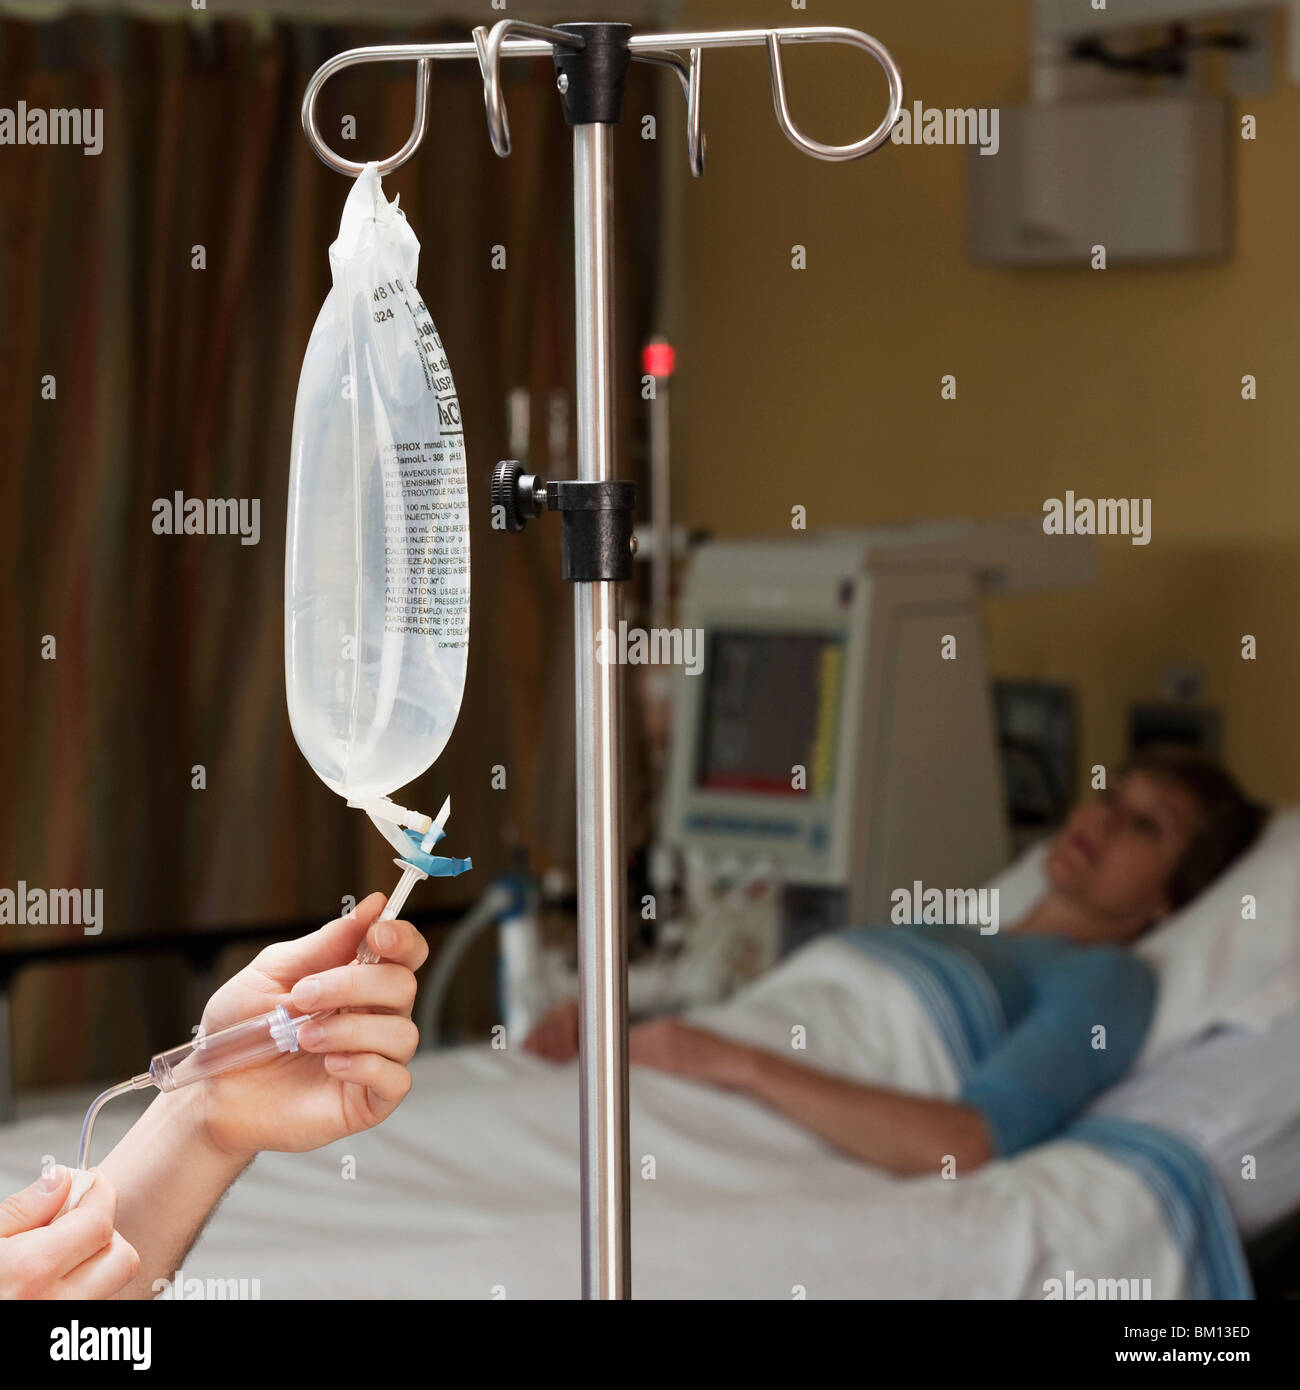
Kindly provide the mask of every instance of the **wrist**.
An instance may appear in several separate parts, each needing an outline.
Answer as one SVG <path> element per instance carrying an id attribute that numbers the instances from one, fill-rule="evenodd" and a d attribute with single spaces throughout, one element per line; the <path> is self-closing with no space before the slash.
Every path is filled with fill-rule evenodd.
<path id="1" fill-rule="evenodd" d="M 757 1091 L 760 1085 L 764 1054 L 759 1050 L 744 1044 L 730 1043 L 715 1079 L 719 1084 L 735 1089 L 747 1091 Z"/>
<path id="2" fill-rule="evenodd" d="M 160 1093 L 150 1108 L 151 1117 L 163 1127 L 168 1145 L 185 1151 L 187 1163 L 197 1165 L 217 1176 L 227 1175 L 230 1182 L 255 1156 L 255 1152 L 239 1151 L 223 1143 L 210 1125 L 205 1083 L 198 1083 L 172 1092 Z"/>

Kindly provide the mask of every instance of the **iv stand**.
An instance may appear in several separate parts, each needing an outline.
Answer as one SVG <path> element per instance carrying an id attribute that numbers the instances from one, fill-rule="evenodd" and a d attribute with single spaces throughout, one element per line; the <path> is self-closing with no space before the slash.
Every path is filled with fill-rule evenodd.
<path id="1" fill-rule="evenodd" d="M 599 632 L 618 632 L 621 582 L 632 575 L 634 486 L 614 479 L 612 126 L 620 121 L 627 66 L 632 59 L 666 66 L 677 75 L 687 101 L 688 158 L 695 178 L 703 174 L 706 151 L 700 116 L 702 50 L 757 45 L 767 48 L 774 108 L 779 126 L 796 147 L 821 160 L 844 161 L 866 156 L 887 140 L 902 107 L 902 78 L 892 57 L 879 41 L 859 31 L 835 26 L 636 35 L 626 23 L 575 23 L 549 27 L 507 19 L 473 31 L 472 42 L 374 46 L 342 52 L 322 65 L 307 84 L 302 107 L 303 131 L 323 163 L 356 177 L 366 165 L 344 159 L 327 146 L 318 127 L 314 105 L 325 80 L 345 67 L 371 62 L 416 61 L 416 113 L 411 135 L 396 155 L 377 163 L 382 176 L 413 156 L 426 134 L 431 61 L 477 57 L 480 65 L 490 136 L 497 155 L 510 154 L 510 131 L 499 78 L 501 57 L 552 57 L 566 122 L 573 127 L 577 354 L 578 479 L 541 484 L 512 460 L 497 466 L 492 502 L 503 510 L 508 530 L 518 531 L 545 508 L 561 512 L 565 579 L 574 582 L 578 886 L 582 1297 L 630 1298 L 626 904 L 627 874 L 623 824 L 622 678 L 619 664 L 597 661 Z M 782 43 L 842 43 L 868 52 L 883 68 L 890 90 L 886 114 L 872 134 L 846 146 L 825 145 L 799 131 L 789 111 L 781 52 Z"/>

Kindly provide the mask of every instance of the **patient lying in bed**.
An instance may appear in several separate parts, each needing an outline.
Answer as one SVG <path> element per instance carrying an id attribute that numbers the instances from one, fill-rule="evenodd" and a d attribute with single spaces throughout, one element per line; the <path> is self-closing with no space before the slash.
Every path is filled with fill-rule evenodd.
<path id="1" fill-rule="evenodd" d="M 656 1019 L 633 1028 L 629 1040 L 631 1062 L 750 1094 L 849 1154 L 897 1174 L 973 1170 L 993 1158 L 1009 1156 L 1058 1132 L 1096 1095 L 1120 1079 L 1138 1055 L 1151 1020 L 1157 987 L 1148 965 L 1126 949 L 1159 920 L 1186 905 L 1254 841 L 1266 817 L 1215 762 L 1189 749 L 1151 749 L 1139 754 L 1116 775 L 1110 788 L 1078 806 L 1051 846 L 1046 862 L 1049 890 L 1007 934 L 983 935 L 967 927 L 919 925 L 848 929 L 839 939 L 876 957 L 919 993 L 942 993 L 969 1061 L 958 1095 L 945 1098 L 838 1076 L 675 1018 Z M 550 1012 L 524 1044 L 529 1051 L 554 1061 L 570 1061 L 577 1051 L 577 1008 L 571 1001 Z"/>

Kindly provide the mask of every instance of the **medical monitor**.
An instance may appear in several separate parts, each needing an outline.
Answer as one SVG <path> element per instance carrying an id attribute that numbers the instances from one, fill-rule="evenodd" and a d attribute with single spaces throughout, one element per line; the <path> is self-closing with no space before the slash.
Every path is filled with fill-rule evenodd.
<path id="1" fill-rule="evenodd" d="M 951 523 L 797 535 L 788 539 L 707 541 L 694 552 L 686 574 L 679 622 L 697 631 L 705 656 L 698 673 L 676 671 L 673 729 L 660 839 L 676 853 L 704 866 L 766 866 L 784 887 L 791 943 L 827 927 L 888 919 L 893 890 L 921 882 L 943 888 L 979 887 L 1006 863 L 1009 845 L 1000 753 L 978 601 L 983 593 L 1064 587 L 1091 577 L 1091 552 L 1046 544 L 1075 538 L 1045 537 L 1037 522 Z"/>

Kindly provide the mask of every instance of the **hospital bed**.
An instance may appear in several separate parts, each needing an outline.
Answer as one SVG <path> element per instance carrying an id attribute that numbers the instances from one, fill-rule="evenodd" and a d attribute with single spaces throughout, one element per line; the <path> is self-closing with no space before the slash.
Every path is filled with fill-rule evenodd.
<path id="1" fill-rule="evenodd" d="M 1142 948 L 1160 973 L 1162 994 L 1148 1045 L 1134 1072 L 1056 1140 L 958 1179 L 898 1179 L 837 1155 L 791 1122 L 748 1099 L 641 1068 L 631 1075 L 635 1294 L 655 1298 L 1046 1297 L 1058 1284 L 1080 1298 L 1085 1280 L 1108 1280 L 1109 1296 L 1248 1298 L 1254 1289 L 1245 1251 L 1291 1240 L 1300 1194 L 1300 812 L 1278 816 L 1259 845 L 1194 904 L 1152 934 Z M 309 1155 L 264 1154 L 234 1188 L 184 1266 L 186 1279 L 255 1280 L 258 1297 L 575 1297 L 578 1118 L 572 1069 L 476 1045 L 416 1056 L 414 1092 L 386 1125 Z M 893 1037 L 903 1079 L 943 1068 L 942 1057 L 906 989 L 871 1011 L 861 1008 L 854 976 L 827 941 L 798 953 L 735 999 L 696 1012 L 702 1023 L 759 1042 L 796 1007 L 813 1021 L 822 1051 L 809 1060 L 852 1076 L 861 1056 Z M 31 1114 L 0 1134 L 0 1188 L 24 1183 L 45 1156 L 71 1153 L 81 1097 L 68 1107 Z M 1034 894 L 1042 858 L 1035 850 L 997 880 L 1006 921 Z M 103 1120 L 103 1145 L 130 1122 L 127 1103 Z M 1257 920 L 1241 920 L 1244 886 L 1258 900 Z"/>
<path id="2" fill-rule="evenodd" d="M 665 1298 L 794 1297 L 801 1287 L 817 1298 L 962 1297 L 1042 1298 L 1050 1277 L 1150 1278 L 1152 1298 L 1248 1296 L 1252 1284 L 1237 1241 L 1255 1241 L 1292 1215 L 1300 1196 L 1300 1108 L 1293 1061 L 1300 1038 L 1298 1013 L 1263 1046 L 1250 1034 L 1220 1037 L 1114 1090 L 1096 1113 L 1143 1121 L 1200 1148 L 1222 1191 L 1186 1191 L 1166 1210 L 1156 1183 L 1104 1148 L 1070 1141 L 1054 1143 L 955 1183 L 889 1178 L 833 1154 L 796 1127 L 745 1099 L 638 1069 L 632 1074 L 633 1246 L 637 1296 Z M 572 1069 L 475 1046 L 416 1057 L 414 1092 L 381 1128 L 308 1155 L 264 1154 L 233 1189 L 184 1267 L 186 1278 L 255 1281 L 261 1298 L 574 1297 L 578 1290 L 575 1250 L 577 1113 Z M 0 1183 L 8 1192 L 27 1180 L 43 1154 L 67 1154 L 80 1118 L 77 1106 L 23 1121 L 0 1137 Z M 1243 1077 L 1290 1095 L 1289 1113 L 1271 1124 L 1261 1113 L 1218 1115 L 1208 1099 L 1235 1095 Z M 1258 1162 L 1259 1182 L 1240 1181 L 1242 1142 Z M 128 1125 L 126 1110 L 103 1120 L 105 1145 Z M 1168 1182 L 1188 1182 L 1188 1169 L 1169 1169 Z M 649 1156 L 655 1177 L 639 1177 Z"/>

